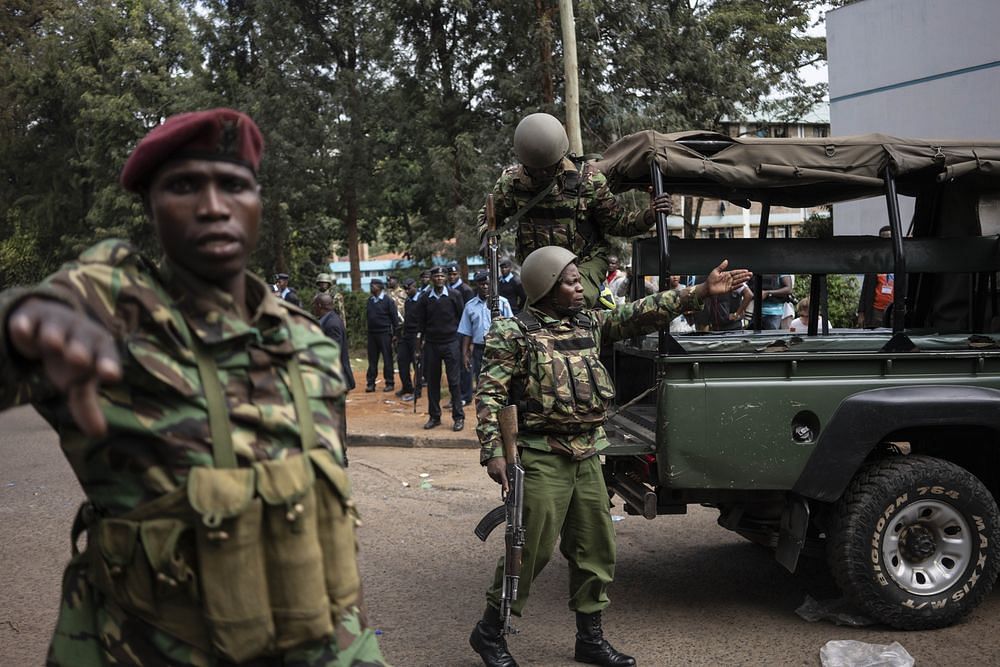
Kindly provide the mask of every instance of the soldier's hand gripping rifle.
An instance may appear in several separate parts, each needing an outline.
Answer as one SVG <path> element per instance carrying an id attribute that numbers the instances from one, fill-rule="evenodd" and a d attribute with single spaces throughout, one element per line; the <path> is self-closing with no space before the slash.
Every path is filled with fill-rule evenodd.
<path id="1" fill-rule="evenodd" d="M 522 521 L 523 516 L 524 472 L 517 450 L 517 407 L 513 405 L 502 408 L 499 414 L 499 424 L 505 459 L 508 490 L 504 498 L 504 504 L 491 511 L 481 519 L 475 529 L 475 533 L 480 540 L 485 541 L 494 528 L 502 523 L 506 524 L 505 534 L 504 571 L 500 613 L 503 620 L 503 634 L 512 634 L 516 633 L 510 622 L 511 606 L 517 598 L 523 548 L 525 541 L 525 532 Z"/>
<path id="2" fill-rule="evenodd" d="M 492 319 L 501 317 L 499 302 L 499 234 L 497 230 L 493 194 L 487 196 L 485 207 L 485 215 L 488 229 L 486 241 L 489 289 L 488 304 Z"/>

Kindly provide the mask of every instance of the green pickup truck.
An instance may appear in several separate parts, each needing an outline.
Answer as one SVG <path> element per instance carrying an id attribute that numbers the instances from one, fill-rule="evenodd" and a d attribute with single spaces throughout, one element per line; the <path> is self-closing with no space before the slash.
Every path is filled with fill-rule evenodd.
<path id="1" fill-rule="evenodd" d="M 908 140 L 881 135 L 795 139 L 734 138 L 702 131 L 663 135 L 648 130 L 612 144 L 599 164 L 615 191 L 638 189 L 718 199 L 744 207 L 761 206 L 758 239 L 682 239 L 669 237 L 665 217 L 657 221 L 657 235 L 633 243 L 633 274 L 637 276 L 704 275 L 722 258 L 756 273 L 751 285 L 760 304 L 763 274 L 810 274 L 809 332 L 761 331 L 759 314 L 747 330 L 714 333 L 660 334 L 616 343 L 612 360 L 618 403 L 607 429 L 612 445 L 603 452 L 607 484 L 631 513 L 651 519 L 662 514 L 683 514 L 691 503 L 718 508 L 720 525 L 774 549 L 777 561 L 793 572 L 801 555 L 824 554 L 842 591 L 873 619 L 901 629 L 936 628 L 954 623 L 991 592 L 1000 564 L 1000 311 L 997 278 L 1000 267 L 1000 142 Z M 873 197 L 885 200 L 886 221 L 893 237 L 766 238 L 771 207 L 809 207 Z M 895 287 L 890 326 L 876 330 L 830 329 L 825 311 L 827 276 L 894 272 Z M 899 197 L 915 197 L 913 219 L 902 224 Z"/>

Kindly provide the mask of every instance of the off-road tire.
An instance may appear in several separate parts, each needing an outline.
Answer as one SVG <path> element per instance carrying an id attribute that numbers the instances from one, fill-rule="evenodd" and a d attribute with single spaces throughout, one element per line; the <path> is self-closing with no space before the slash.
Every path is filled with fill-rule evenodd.
<path id="1" fill-rule="evenodd" d="M 874 619 L 899 629 L 914 630 L 937 628 L 951 625 L 978 605 L 991 590 L 1000 567 L 1000 521 L 996 501 L 977 477 L 953 463 L 927 456 L 892 457 L 865 465 L 855 476 L 834 510 L 828 549 L 829 566 L 841 590 Z"/>

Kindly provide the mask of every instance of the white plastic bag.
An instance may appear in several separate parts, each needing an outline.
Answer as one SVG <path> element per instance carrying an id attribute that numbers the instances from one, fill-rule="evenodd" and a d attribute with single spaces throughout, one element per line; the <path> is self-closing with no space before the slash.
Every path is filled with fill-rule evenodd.
<path id="1" fill-rule="evenodd" d="M 888 645 L 870 644 L 852 640 L 830 640 L 820 650 L 821 663 L 823 667 L 913 667 L 914 659 L 897 641 Z"/>

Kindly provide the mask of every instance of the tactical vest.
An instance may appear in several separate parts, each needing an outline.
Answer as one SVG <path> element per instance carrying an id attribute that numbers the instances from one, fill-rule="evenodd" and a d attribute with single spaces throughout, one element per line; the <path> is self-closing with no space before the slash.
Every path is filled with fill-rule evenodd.
<path id="1" fill-rule="evenodd" d="M 569 249 L 577 255 L 585 256 L 589 247 L 601 239 L 601 231 L 594 226 L 590 219 L 587 200 L 581 196 L 587 182 L 592 178 L 593 168 L 589 163 L 574 163 L 575 170 L 568 169 L 549 188 L 553 191 L 541 201 L 533 206 L 517 221 L 516 240 L 518 257 L 523 258 L 540 247 L 555 245 Z M 519 208 L 524 207 L 537 192 L 515 180 L 513 194 Z"/>
<path id="2" fill-rule="evenodd" d="M 300 644 L 331 637 L 340 614 L 358 602 L 361 587 L 356 559 L 355 527 L 359 524 L 346 473 L 329 450 L 317 447 L 313 419 L 299 366 L 293 355 L 288 362 L 290 386 L 301 431 L 302 455 L 256 462 L 249 467 L 237 467 L 224 396 L 215 362 L 209 353 L 191 336 L 207 403 L 215 467 L 192 467 L 185 486 L 116 518 L 94 518 L 85 504 L 74 526 L 74 554 L 85 559 L 90 583 L 124 610 L 188 644 L 238 663 L 258 656 L 279 653 Z M 85 527 L 88 534 L 86 553 L 76 554 L 76 539 Z"/>
<path id="3" fill-rule="evenodd" d="M 599 358 L 599 349 L 593 336 L 593 323 L 589 315 L 581 313 L 574 317 L 568 330 L 556 330 L 556 326 L 544 326 L 527 308 L 514 316 L 525 336 L 530 372 L 529 377 L 512 388 L 511 398 L 519 407 L 519 430 L 529 433 L 574 435 L 589 432 L 603 424 L 615 393 L 614 384 Z"/>

